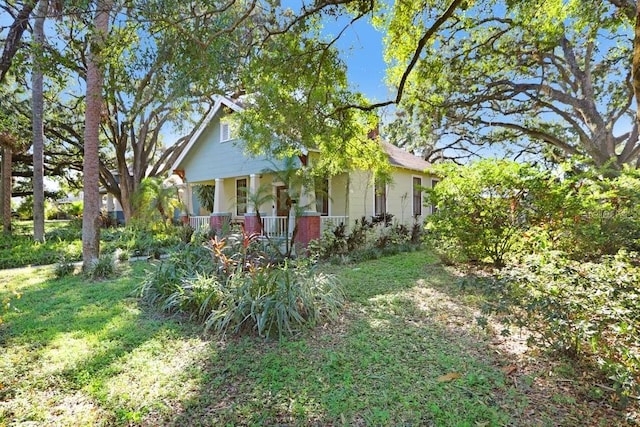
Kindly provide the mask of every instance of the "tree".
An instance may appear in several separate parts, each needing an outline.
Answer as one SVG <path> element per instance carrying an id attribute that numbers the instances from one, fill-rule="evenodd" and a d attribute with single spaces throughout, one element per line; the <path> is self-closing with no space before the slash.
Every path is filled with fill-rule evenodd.
<path id="1" fill-rule="evenodd" d="M 11 2 L 6 2 L 2 7 L 8 15 L 11 15 L 14 19 L 10 27 L 5 41 L 1 59 L 0 60 L 0 83 L 3 82 L 12 64 L 14 57 L 19 49 L 21 40 L 24 32 L 27 28 L 30 15 L 37 2 L 33 0 L 25 0 L 19 10 L 13 8 L 18 5 Z"/>
<path id="2" fill-rule="evenodd" d="M 34 231 L 34 240 L 38 242 L 44 242 L 45 237 L 44 230 L 44 165 L 43 161 L 44 155 L 44 138 L 43 119 L 44 107 L 43 84 L 43 68 L 41 59 L 44 42 L 44 23 L 49 4 L 49 0 L 39 0 L 35 15 L 35 21 L 33 29 L 33 44 L 34 44 L 32 80 L 32 116 L 33 138 L 33 192 L 34 198 L 33 209 Z"/>
<path id="3" fill-rule="evenodd" d="M 242 10 L 238 11 L 239 5 L 219 10 L 210 5 L 199 5 L 199 2 L 177 3 L 167 2 L 159 9 L 154 9 L 151 4 L 141 3 L 118 13 L 118 18 L 110 30 L 109 61 L 105 62 L 103 138 L 100 153 L 100 181 L 106 190 L 117 198 L 123 208 L 126 222 L 135 215 L 132 197 L 145 177 L 164 176 L 214 104 L 213 95 L 232 92 L 234 79 L 246 49 L 239 39 L 243 29 L 234 19 Z M 57 54 L 70 73 L 84 79 L 84 44 L 76 41 L 82 25 L 75 20 L 65 20 L 65 25 L 59 27 L 61 37 L 69 41 L 63 51 Z M 78 144 L 77 123 L 67 115 L 51 124 L 51 131 L 71 144 Z M 163 143 L 162 134 L 182 132 L 186 129 L 186 133 L 168 146 Z M 83 108 L 82 104 L 70 105 L 66 99 L 71 114 L 78 114 Z M 195 12 L 200 6 L 211 11 L 201 16 Z M 202 41 L 197 45 L 192 34 L 197 34 Z M 186 41 L 183 34 L 191 35 Z"/>
<path id="4" fill-rule="evenodd" d="M 456 146 L 470 151 L 499 142 L 519 143 L 523 152 L 540 153 L 541 145 L 556 156 L 565 157 L 580 155 L 587 156 L 598 166 L 607 164 L 618 170 L 625 164 L 639 164 L 638 122 L 624 126 L 634 114 L 632 107 L 631 74 L 628 67 L 632 48 L 626 41 L 628 25 L 608 3 L 567 1 L 545 2 L 545 7 L 523 2 L 493 5 L 479 4 L 467 12 L 459 11 L 424 51 L 404 89 L 405 95 L 400 105 L 404 113 L 403 121 L 419 120 L 418 129 L 422 142 L 439 129 L 442 133 L 434 135 L 445 144 L 454 142 Z M 400 42 L 410 46 L 415 37 L 390 27 L 388 56 L 397 64 L 388 74 L 396 82 L 407 61 L 406 49 L 397 47 Z M 413 21 L 419 24 L 421 17 L 419 13 Z"/>
<path id="5" fill-rule="evenodd" d="M 7 234 L 11 233 L 11 198 L 13 194 L 13 159 L 14 153 L 22 153 L 29 145 L 19 132 L 17 132 L 15 127 L 7 127 L 7 124 L 13 124 L 11 119 L 2 116 L 0 123 L 0 147 L 2 151 L 1 178 L 0 176 L 2 197 L 0 205 L 2 213 L 3 225 L 3 232 Z"/>
<path id="6" fill-rule="evenodd" d="M 13 136 L 7 133 L 2 133 L 0 136 L 0 147 L 2 156 L 1 173 L 1 193 L 2 197 L 1 201 L 3 225 L 3 233 L 7 234 L 11 233 L 11 206 L 12 184 L 12 177 L 11 173 L 12 167 L 12 146 L 14 141 Z"/>
<path id="7" fill-rule="evenodd" d="M 83 181 L 84 196 L 83 201 L 83 269 L 89 270 L 99 257 L 100 213 L 99 170 L 99 135 L 102 111 L 103 65 L 104 58 L 101 54 L 104 47 L 109 27 L 109 16 L 112 6 L 111 0 L 96 0 L 93 31 L 87 65 L 86 92 L 86 102 L 84 146 Z"/>

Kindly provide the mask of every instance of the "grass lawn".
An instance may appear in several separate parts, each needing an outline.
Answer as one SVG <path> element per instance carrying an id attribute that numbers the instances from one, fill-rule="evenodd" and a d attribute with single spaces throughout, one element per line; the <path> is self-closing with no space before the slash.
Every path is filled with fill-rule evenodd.
<path id="1" fill-rule="evenodd" d="M 11 235 L 0 235 L 0 268 L 14 268 L 32 265 L 54 264 L 63 258 L 69 261 L 77 261 L 81 259 L 82 250 L 81 233 L 79 228 L 74 240 L 61 239 L 57 236 L 73 234 L 71 221 L 45 221 L 45 230 L 47 235 L 54 234 L 44 243 L 34 243 L 33 238 L 33 221 L 13 221 L 13 230 Z"/>
<path id="2" fill-rule="evenodd" d="M 591 402 L 578 386 L 579 378 L 567 365 L 555 365 L 531 358 L 518 340 L 498 337 L 475 327 L 481 296 L 459 286 L 459 278 L 443 268 L 426 252 L 415 252 L 349 266 L 322 266 L 337 275 L 344 284 L 349 302 L 340 320 L 281 342 L 267 342 L 255 337 L 217 337 L 204 334 L 184 318 L 167 318 L 144 306 L 132 293 L 150 264 L 136 262 L 119 280 L 91 283 L 79 276 L 55 281 L 51 270 L 30 268 L 0 273 L 0 298 L 15 290 L 23 294 L 0 327 L 0 425 L 412 425 L 417 426 L 586 425 L 622 425 L 622 415 L 598 402 Z"/>

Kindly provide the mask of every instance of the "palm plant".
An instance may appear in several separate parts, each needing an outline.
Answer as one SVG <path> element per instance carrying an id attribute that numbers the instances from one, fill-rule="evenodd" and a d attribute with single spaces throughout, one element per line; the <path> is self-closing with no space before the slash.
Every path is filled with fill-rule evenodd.
<path id="1" fill-rule="evenodd" d="M 284 183 L 288 186 L 289 196 L 294 200 L 298 200 L 298 203 L 292 204 L 291 207 L 294 219 L 294 226 L 290 236 L 285 241 L 285 252 L 284 257 L 288 258 L 291 257 L 295 241 L 298 231 L 298 220 L 302 213 L 312 205 L 301 205 L 299 202 L 302 188 L 313 188 L 315 183 L 314 178 L 308 174 L 306 168 L 300 166 L 295 157 L 284 158 L 279 168 L 274 163 L 273 168 L 267 169 L 263 172 L 274 174 L 276 179 Z M 310 203 L 315 204 L 315 200 Z"/>
<path id="2" fill-rule="evenodd" d="M 141 184 L 134 195 L 133 200 L 135 216 L 145 224 L 159 222 L 164 225 L 170 223 L 172 209 L 177 208 L 182 208 L 181 204 L 179 200 L 176 188 L 164 186 L 161 178 L 150 177 L 142 180 Z"/>
<path id="3" fill-rule="evenodd" d="M 214 208 L 215 194 L 215 186 L 211 185 L 199 185 L 193 187 L 194 192 L 200 203 L 202 207 L 209 211 L 209 212 L 213 212 Z"/>

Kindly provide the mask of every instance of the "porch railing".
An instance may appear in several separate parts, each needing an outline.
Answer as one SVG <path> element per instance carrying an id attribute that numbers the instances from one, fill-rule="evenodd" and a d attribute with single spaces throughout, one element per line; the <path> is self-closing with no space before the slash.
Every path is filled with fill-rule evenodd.
<path id="1" fill-rule="evenodd" d="M 283 238 L 288 236 L 290 237 L 288 229 L 288 217 L 284 216 L 261 216 L 262 222 L 263 234 L 271 238 Z"/>
<path id="2" fill-rule="evenodd" d="M 262 216 L 263 234 L 271 238 L 278 238 L 291 237 L 289 231 L 288 216 Z M 331 230 L 343 223 L 348 225 L 349 216 L 321 216 L 320 219 L 321 234 L 326 230 Z M 201 231 L 204 229 L 208 229 L 210 224 L 210 216 L 189 216 L 189 223 L 194 230 Z"/>
<path id="3" fill-rule="evenodd" d="M 349 218 L 348 216 L 321 216 L 321 234 L 328 230 L 332 230 L 342 223 L 348 226 L 348 222 Z"/>
<path id="4" fill-rule="evenodd" d="M 189 219 L 189 223 L 192 228 L 197 231 L 201 231 L 202 229 L 207 228 L 210 226 L 210 218 L 207 214 L 207 216 L 190 216 Z"/>

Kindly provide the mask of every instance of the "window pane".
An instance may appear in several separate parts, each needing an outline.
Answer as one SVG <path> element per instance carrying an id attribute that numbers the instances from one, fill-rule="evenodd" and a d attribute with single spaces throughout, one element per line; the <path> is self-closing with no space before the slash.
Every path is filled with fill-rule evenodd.
<path id="1" fill-rule="evenodd" d="M 317 179 L 315 185 L 316 211 L 325 216 L 329 216 L 329 183 L 327 179 Z"/>
<path id="2" fill-rule="evenodd" d="M 422 215 L 422 192 L 421 187 L 422 183 L 420 177 L 414 177 L 413 180 L 413 217 Z"/>

